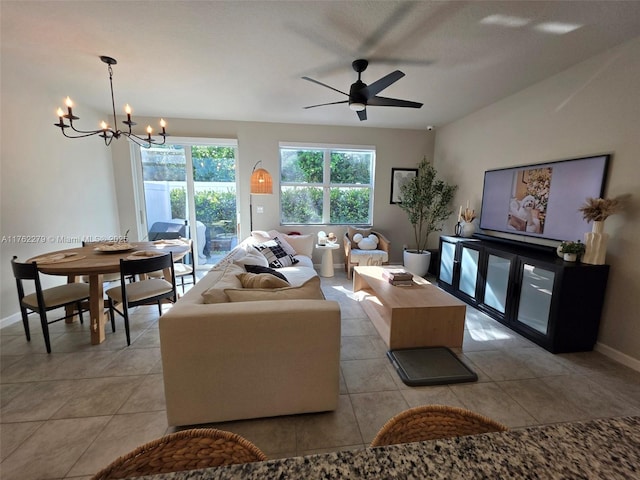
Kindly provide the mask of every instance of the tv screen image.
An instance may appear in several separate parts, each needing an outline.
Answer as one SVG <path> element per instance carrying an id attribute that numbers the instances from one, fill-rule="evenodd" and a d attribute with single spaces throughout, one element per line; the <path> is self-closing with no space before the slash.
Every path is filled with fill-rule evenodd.
<path id="1" fill-rule="evenodd" d="M 590 225 L 583 218 L 579 209 L 589 197 L 602 197 L 610 155 L 597 156 L 485 171 L 480 224 L 481 229 L 553 240 L 573 240 L 582 239 L 585 233 L 590 231 Z"/>

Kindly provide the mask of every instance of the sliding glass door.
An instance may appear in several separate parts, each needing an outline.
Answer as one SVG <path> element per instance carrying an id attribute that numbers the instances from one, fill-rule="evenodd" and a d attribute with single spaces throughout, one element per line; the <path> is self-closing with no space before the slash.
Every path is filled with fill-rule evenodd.
<path id="1" fill-rule="evenodd" d="M 144 205 L 144 224 L 149 240 L 184 236 L 194 239 L 195 266 L 210 266 L 218 262 L 237 242 L 236 169 L 236 141 L 213 141 L 201 140 L 196 143 L 174 139 L 172 144 L 139 149 L 139 165 L 142 179 L 140 189 L 139 201 Z"/>

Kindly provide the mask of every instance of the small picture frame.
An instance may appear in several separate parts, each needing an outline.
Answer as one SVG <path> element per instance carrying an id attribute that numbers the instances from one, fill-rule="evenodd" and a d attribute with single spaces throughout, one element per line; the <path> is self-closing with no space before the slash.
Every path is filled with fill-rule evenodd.
<path id="1" fill-rule="evenodd" d="M 391 179 L 391 185 L 390 204 L 397 204 L 401 203 L 401 186 L 409 180 L 417 176 L 418 168 L 392 168 Z"/>

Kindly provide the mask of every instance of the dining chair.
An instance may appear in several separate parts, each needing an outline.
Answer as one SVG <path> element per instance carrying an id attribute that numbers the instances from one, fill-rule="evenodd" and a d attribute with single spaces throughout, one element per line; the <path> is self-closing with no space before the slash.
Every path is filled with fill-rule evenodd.
<path id="1" fill-rule="evenodd" d="M 239 435 L 226 431 L 208 428 L 191 429 L 169 434 L 140 446 L 129 453 L 119 458 L 93 476 L 91 480 L 105 480 L 131 478 L 205 468 L 264 461 L 266 457 L 262 451 L 252 443 Z"/>
<path id="2" fill-rule="evenodd" d="M 14 276 L 16 280 L 20 309 L 27 342 L 31 340 L 28 317 L 29 313 L 39 313 L 47 353 L 51 353 L 50 337 L 48 325 L 72 317 L 77 313 L 82 324 L 83 322 L 82 310 L 88 310 L 88 301 L 90 294 L 90 288 L 88 284 L 82 283 L 70 283 L 45 289 L 42 288 L 38 268 L 36 262 L 22 263 L 17 261 L 17 256 L 13 256 L 11 263 Z M 47 316 L 47 311 L 75 304 L 75 310 L 62 317 L 50 321 Z M 36 292 L 25 295 L 24 284 L 25 280 L 33 281 Z"/>
<path id="3" fill-rule="evenodd" d="M 171 252 L 163 255 L 148 257 L 140 256 L 134 259 L 125 258 L 120 260 L 120 285 L 107 289 L 106 294 L 108 299 L 109 313 L 113 331 L 115 332 L 115 318 L 114 311 L 124 318 L 127 345 L 130 345 L 130 334 L 128 308 L 136 306 L 157 303 L 160 316 L 162 312 L 161 300 L 168 299 L 172 302 L 177 301 L 173 256 Z M 165 278 L 147 278 L 148 273 L 160 270 L 168 272 Z M 140 276 L 140 280 L 129 283 L 125 282 L 125 278 Z M 115 305 L 119 305 L 122 311 L 118 310 Z"/>
<path id="4" fill-rule="evenodd" d="M 463 408 L 441 405 L 424 405 L 406 410 L 391 418 L 379 431 L 371 443 L 372 447 L 415 442 L 437 439 L 504 431 L 509 430 L 506 426 L 487 417 Z"/>
<path id="5" fill-rule="evenodd" d="M 174 262 L 174 267 L 175 277 L 180 279 L 180 283 L 183 294 L 185 291 L 185 278 L 191 276 L 191 281 L 186 284 L 187 285 L 191 284 L 195 286 L 196 280 L 196 273 L 193 262 L 194 262 L 194 257 L 193 240 L 186 238 L 178 238 L 183 242 L 189 246 L 189 251 L 188 256 L 192 264 L 185 263 L 186 255 L 178 261 Z M 150 272 L 149 276 L 153 278 L 161 278 L 163 275 L 162 271 Z"/>

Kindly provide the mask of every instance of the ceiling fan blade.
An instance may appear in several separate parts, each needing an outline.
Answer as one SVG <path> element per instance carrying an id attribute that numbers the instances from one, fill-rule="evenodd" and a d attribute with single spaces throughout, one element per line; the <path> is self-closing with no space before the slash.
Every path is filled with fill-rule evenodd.
<path id="1" fill-rule="evenodd" d="M 359 111 L 357 111 L 358 118 L 359 116 L 360 121 L 363 121 L 367 119 L 367 116 L 366 109 Z"/>
<path id="2" fill-rule="evenodd" d="M 314 105 L 303 107 L 305 109 L 313 108 L 323 106 L 331 105 L 348 103 L 348 100 L 343 100 L 345 101 L 341 101 L 326 103 Z"/>
<path id="3" fill-rule="evenodd" d="M 416 108 L 420 108 L 424 105 L 421 103 L 398 99 L 388 98 L 384 97 L 374 96 L 368 100 L 367 105 L 372 106 L 384 106 L 401 107 Z"/>
<path id="4" fill-rule="evenodd" d="M 348 94 L 335 88 L 316 80 L 309 77 L 303 76 L 301 78 L 311 82 L 325 87 L 347 96 L 348 96 Z"/>
<path id="5" fill-rule="evenodd" d="M 375 96 L 375 95 L 391 85 L 406 75 L 402 71 L 396 70 L 374 82 L 360 91 L 369 99 Z"/>

